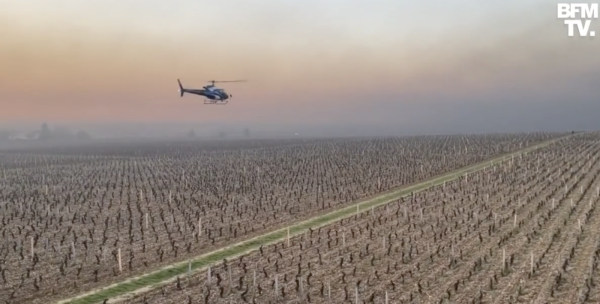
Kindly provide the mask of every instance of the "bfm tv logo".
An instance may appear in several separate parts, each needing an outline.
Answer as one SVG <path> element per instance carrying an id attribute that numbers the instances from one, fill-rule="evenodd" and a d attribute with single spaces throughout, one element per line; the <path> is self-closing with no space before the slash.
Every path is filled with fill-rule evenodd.
<path id="1" fill-rule="evenodd" d="M 574 36 L 574 28 L 577 27 L 580 36 L 585 37 L 589 36 L 594 37 L 595 35 L 595 31 L 590 31 L 591 19 L 598 19 L 598 3 L 559 3 L 557 9 L 557 16 L 561 19 L 567 19 L 563 21 L 568 27 L 568 36 L 570 37 Z M 578 17 L 578 14 L 580 19 L 574 19 Z M 581 20 L 586 19 L 588 20 Z"/>

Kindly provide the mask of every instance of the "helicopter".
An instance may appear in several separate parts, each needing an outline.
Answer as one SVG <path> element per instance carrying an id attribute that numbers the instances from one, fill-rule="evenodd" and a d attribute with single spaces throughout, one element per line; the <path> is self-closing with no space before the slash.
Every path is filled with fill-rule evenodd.
<path id="1" fill-rule="evenodd" d="M 213 80 L 207 81 L 212 84 L 203 87 L 203 89 L 187 89 L 182 86 L 181 81 L 177 79 L 179 86 L 180 97 L 183 97 L 184 93 L 194 94 L 206 97 L 207 99 L 204 100 L 204 104 L 220 105 L 224 105 L 228 103 L 230 98 L 232 98 L 232 94 L 228 94 L 224 89 L 219 88 L 215 86 L 215 83 L 238 82 L 245 82 L 245 80 L 219 81 Z"/>

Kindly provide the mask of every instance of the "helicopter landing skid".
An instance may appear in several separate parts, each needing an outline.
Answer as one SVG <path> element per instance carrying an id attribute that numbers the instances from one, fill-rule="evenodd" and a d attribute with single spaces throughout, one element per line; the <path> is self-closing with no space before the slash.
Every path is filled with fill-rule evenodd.
<path id="1" fill-rule="evenodd" d="M 205 101 L 204 99 L 204 104 L 217 105 L 225 105 L 229 102 L 227 101 L 218 101 L 206 99 Z"/>

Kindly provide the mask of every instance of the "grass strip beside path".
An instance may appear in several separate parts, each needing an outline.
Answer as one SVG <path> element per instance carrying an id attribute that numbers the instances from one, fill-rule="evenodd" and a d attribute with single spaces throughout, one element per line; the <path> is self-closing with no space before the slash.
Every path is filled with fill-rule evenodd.
<path id="1" fill-rule="evenodd" d="M 515 156 L 538 149 L 570 136 L 569 135 L 544 142 L 482 162 L 456 170 L 417 184 L 399 189 L 368 200 L 351 205 L 275 231 L 202 255 L 191 260 L 174 264 L 150 273 L 129 279 L 70 299 L 59 301 L 58 304 L 91 304 L 100 303 L 106 299 L 121 297 L 134 293 L 142 288 L 146 289 L 184 275 L 198 271 L 220 262 L 227 258 L 229 260 L 258 249 L 262 246 L 286 240 L 289 231 L 290 237 L 303 233 L 310 228 L 319 228 L 369 209 L 390 203 L 403 197 L 458 178 L 466 174 L 472 173 L 502 162 Z"/>

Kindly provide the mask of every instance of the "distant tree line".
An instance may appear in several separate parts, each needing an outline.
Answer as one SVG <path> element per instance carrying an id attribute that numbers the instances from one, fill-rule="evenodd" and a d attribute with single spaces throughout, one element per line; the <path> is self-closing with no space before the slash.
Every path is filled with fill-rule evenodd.
<path id="1" fill-rule="evenodd" d="M 40 140 L 88 140 L 92 138 L 87 132 L 81 130 L 73 133 L 68 130 L 64 128 L 55 128 L 55 130 L 50 129 L 47 123 L 44 123 L 41 128 L 40 134 L 38 138 Z"/>
<path id="2" fill-rule="evenodd" d="M 189 138 L 195 138 L 196 136 L 195 130 L 191 129 L 187 132 L 186 136 Z M 220 131 L 217 133 L 217 137 L 221 139 L 223 139 L 227 137 L 227 133 L 224 131 Z M 248 138 L 250 138 L 250 130 L 247 128 L 246 127 L 243 131 L 243 137 Z"/>
<path id="3" fill-rule="evenodd" d="M 65 128 L 56 127 L 54 131 L 50 129 L 47 123 L 43 123 L 40 129 L 32 132 L 28 132 L 19 138 L 31 140 L 88 140 L 92 138 L 87 132 L 83 131 L 71 132 Z M 15 138 L 18 132 L 6 130 L 0 130 L 0 140 L 9 140 Z"/>

